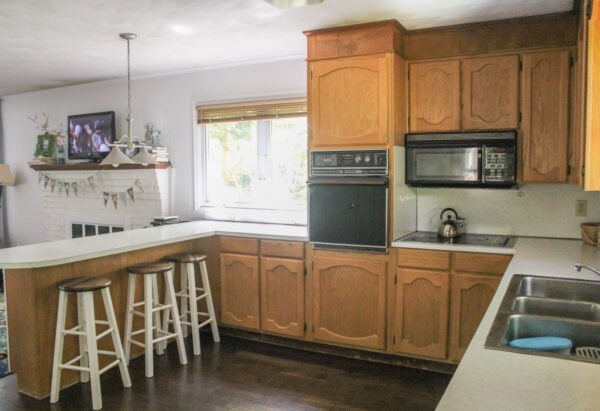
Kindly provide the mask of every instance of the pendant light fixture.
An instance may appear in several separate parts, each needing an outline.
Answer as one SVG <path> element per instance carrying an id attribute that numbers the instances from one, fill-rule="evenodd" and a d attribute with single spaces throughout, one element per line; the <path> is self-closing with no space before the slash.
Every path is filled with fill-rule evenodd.
<path id="1" fill-rule="evenodd" d="M 131 68 L 130 45 L 130 41 L 135 39 L 137 35 L 133 33 L 120 33 L 119 36 L 123 39 L 127 41 L 127 76 L 128 98 L 127 120 L 128 130 L 127 134 L 122 136 L 116 143 L 109 145 L 113 147 L 109 153 L 100 164 L 103 165 L 111 165 L 116 168 L 121 164 L 130 164 L 134 163 L 141 164 L 145 166 L 149 164 L 156 164 L 156 160 L 147 151 L 149 147 L 143 144 L 134 143 L 133 130 L 133 119 L 131 115 Z M 122 152 L 121 147 L 126 147 L 128 150 L 139 149 L 138 154 L 131 159 Z"/>

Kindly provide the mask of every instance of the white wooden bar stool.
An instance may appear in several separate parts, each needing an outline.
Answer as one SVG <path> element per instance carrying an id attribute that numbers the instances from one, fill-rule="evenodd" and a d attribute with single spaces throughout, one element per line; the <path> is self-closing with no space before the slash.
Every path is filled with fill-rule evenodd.
<path id="1" fill-rule="evenodd" d="M 210 323 L 214 342 L 219 342 L 220 338 L 217 323 L 209 281 L 206 263 L 207 255 L 198 253 L 182 253 L 165 257 L 167 260 L 180 265 L 181 273 L 181 290 L 175 294 L 181 300 L 181 313 L 180 322 L 185 328 L 184 335 L 187 335 L 187 327 L 190 326 L 192 333 L 193 351 L 194 355 L 200 355 L 201 351 L 200 344 L 199 330 L 206 325 Z M 195 272 L 195 262 L 199 265 L 201 277 L 201 286 L 197 286 Z M 207 311 L 198 311 L 198 303 L 198 302 L 205 299 Z M 167 312 L 163 321 L 167 325 L 172 322 Z"/>
<path id="2" fill-rule="evenodd" d="M 81 383 L 91 381 L 92 403 L 94 410 L 102 409 L 100 375 L 118 364 L 124 387 L 131 387 L 131 382 L 119 334 L 112 301 L 108 287 L 111 283 L 110 279 L 99 277 L 83 277 L 68 280 L 59 284 L 59 302 L 52 373 L 50 402 L 55 404 L 59 399 L 61 371 L 65 369 L 80 371 L 80 377 Z M 78 324 L 71 328 L 65 329 L 68 297 L 69 293 L 76 293 L 77 299 Z M 65 336 L 77 336 L 79 340 L 79 355 L 63 363 L 62 361 Z M 102 295 L 106 313 L 107 321 L 95 320 L 93 293 L 100 290 Z M 115 351 L 98 350 L 97 341 L 110 333 Z M 99 355 L 113 356 L 117 358 L 103 368 L 99 370 Z M 107 329 L 97 334 L 96 325 L 106 325 Z"/>
<path id="3" fill-rule="evenodd" d="M 174 264 L 169 262 L 139 264 L 127 267 L 129 275 L 125 330 L 125 339 L 124 343 L 127 362 L 130 360 L 131 344 L 145 348 L 145 377 L 153 377 L 153 346 L 157 343 L 157 353 L 162 354 L 167 339 L 175 337 L 181 365 L 187 364 L 187 356 L 185 350 L 182 331 L 180 322 L 173 282 L 173 270 Z M 170 313 L 174 319 L 174 332 L 169 332 L 167 327 L 161 327 L 160 314 L 163 310 Z M 136 280 L 139 275 L 143 276 L 144 295 L 143 300 L 136 302 L 135 297 Z M 157 274 L 164 274 L 165 290 L 165 298 L 162 304 L 159 299 L 157 284 Z M 134 314 L 144 318 L 144 327 L 135 331 L 132 330 Z M 135 335 L 144 334 L 143 342 L 134 339 Z M 143 307 L 143 311 L 137 311 L 136 307 Z"/>

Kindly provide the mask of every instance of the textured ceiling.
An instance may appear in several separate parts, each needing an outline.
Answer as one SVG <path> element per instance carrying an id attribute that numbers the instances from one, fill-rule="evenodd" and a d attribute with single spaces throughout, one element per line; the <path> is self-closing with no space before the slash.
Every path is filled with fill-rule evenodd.
<path id="1" fill-rule="evenodd" d="M 407 30 L 569 11 L 573 9 L 573 0 L 329 0 L 315 5 L 280 10 L 261 0 L 0 0 L 0 96 L 68 85 L 121 77 L 126 75 L 126 43 L 117 36 L 121 32 L 135 32 L 139 37 L 131 43 L 133 77 L 199 69 L 224 65 L 232 65 L 305 56 L 306 42 L 302 31 L 378 20 L 397 19 Z"/>

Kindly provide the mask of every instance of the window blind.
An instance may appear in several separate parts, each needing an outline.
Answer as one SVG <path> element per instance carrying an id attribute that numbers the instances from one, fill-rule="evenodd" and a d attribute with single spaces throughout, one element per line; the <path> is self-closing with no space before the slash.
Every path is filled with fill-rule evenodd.
<path id="1" fill-rule="evenodd" d="M 305 98 L 300 99 L 292 99 L 265 101 L 203 106 L 197 107 L 197 116 L 199 124 L 204 124 L 221 122 L 244 121 L 265 120 L 281 118 L 297 117 L 306 115 L 307 109 L 307 103 Z"/>

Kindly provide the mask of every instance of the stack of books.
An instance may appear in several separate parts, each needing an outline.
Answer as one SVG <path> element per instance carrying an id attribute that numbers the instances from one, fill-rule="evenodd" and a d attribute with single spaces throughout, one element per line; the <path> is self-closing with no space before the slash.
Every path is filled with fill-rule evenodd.
<path id="1" fill-rule="evenodd" d="M 167 147 L 157 146 L 153 147 L 152 146 L 151 152 L 152 156 L 160 163 L 167 163 L 169 162 L 169 158 L 168 154 Z"/>
<path id="2" fill-rule="evenodd" d="M 31 159 L 28 163 L 30 165 L 44 165 L 55 164 L 56 162 L 56 158 L 52 157 L 45 157 L 39 156 Z"/>

